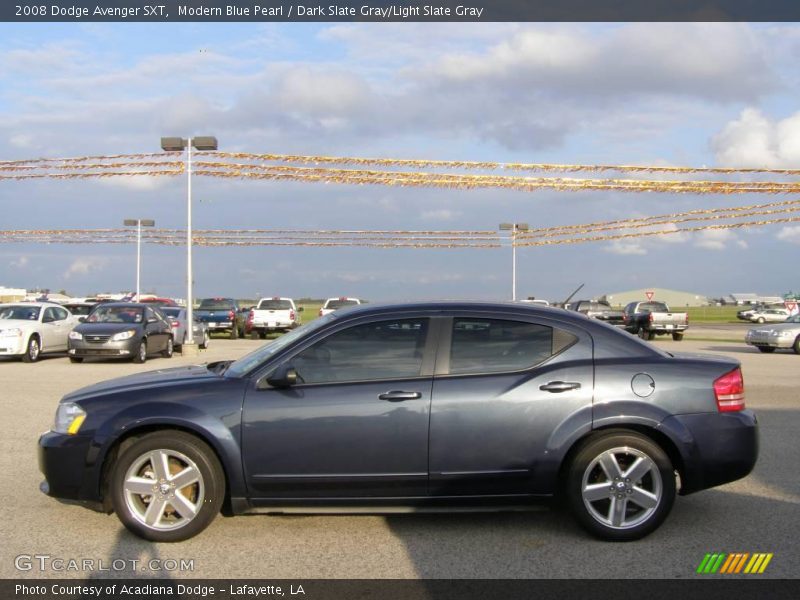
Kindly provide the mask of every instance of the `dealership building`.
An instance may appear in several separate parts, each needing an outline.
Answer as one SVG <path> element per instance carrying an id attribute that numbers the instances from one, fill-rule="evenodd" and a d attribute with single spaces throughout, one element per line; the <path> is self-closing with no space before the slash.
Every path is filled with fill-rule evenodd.
<path id="1" fill-rule="evenodd" d="M 613 306 L 624 306 L 631 302 L 637 302 L 646 301 L 650 298 L 654 301 L 664 302 L 671 308 L 702 306 L 706 306 L 712 303 L 705 295 L 688 292 L 653 287 L 612 293 L 601 296 L 599 300 L 604 301 Z"/>

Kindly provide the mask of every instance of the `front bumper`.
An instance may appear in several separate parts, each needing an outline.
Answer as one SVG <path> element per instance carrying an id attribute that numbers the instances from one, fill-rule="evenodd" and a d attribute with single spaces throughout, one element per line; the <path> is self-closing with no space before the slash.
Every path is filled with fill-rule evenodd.
<path id="1" fill-rule="evenodd" d="M 120 341 L 88 342 L 85 340 L 76 340 L 70 339 L 68 342 L 68 356 L 81 357 L 131 358 L 135 356 L 140 340 L 135 337 L 127 340 Z"/>
<path id="2" fill-rule="evenodd" d="M 794 336 L 785 337 L 766 335 L 762 335 L 758 336 L 749 336 L 745 338 L 745 342 L 749 345 L 757 347 L 768 347 L 782 349 L 788 349 L 792 348 L 795 340 Z"/>
<path id="3" fill-rule="evenodd" d="M 84 504 L 97 510 L 102 510 L 102 500 L 93 475 L 95 465 L 92 457 L 97 454 L 97 448 L 93 446 L 91 437 L 79 435 L 67 435 L 49 431 L 39 437 L 38 448 L 38 460 L 39 468 L 45 478 L 39 489 L 49 496 L 65 501 Z"/>
<path id="4" fill-rule="evenodd" d="M 0 338 L 0 356 L 12 356 L 24 354 L 26 349 L 23 336 L 5 336 Z"/>
<path id="5" fill-rule="evenodd" d="M 739 412 L 721 413 L 703 413 L 671 416 L 662 422 L 661 427 L 674 439 L 682 440 L 679 450 L 682 456 L 683 465 L 681 494 L 687 494 L 731 482 L 742 478 L 749 474 L 755 466 L 758 455 L 758 424 L 756 414 L 749 410 Z"/>

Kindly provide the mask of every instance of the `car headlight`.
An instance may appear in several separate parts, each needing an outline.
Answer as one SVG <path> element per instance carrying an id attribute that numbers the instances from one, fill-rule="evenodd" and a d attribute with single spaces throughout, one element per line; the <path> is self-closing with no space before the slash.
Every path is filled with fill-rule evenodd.
<path id="1" fill-rule="evenodd" d="M 83 335 L 79 332 L 75 331 L 71 331 L 68 335 L 69 339 L 76 340 L 81 340 L 83 339 Z"/>
<path id="2" fill-rule="evenodd" d="M 0 330 L 0 337 L 18 337 L 22 335 L 22 330 L 18 328 L 10 328 L 8 329 Z"/>
<path id="3" fill-rule="evenodd" d="M 792 337 L 793 333 L 789 331 L 779 331 L 781 332 L 776 332 L 772 334 L 775 335 L 779 337 Z"/>
<path id="4" fill-rule="evenodd" d="M 85 411 L 78 405 L 72 402 L 68 402 L 59 404 L 56 414 L 53 431 L 64 434 L 73 435 L 77 434 L 87 415 Z"/>
<path id="5" fill-rule="evenodd" d="M 132 329 L 115 334 L 111 339 L 114 341 L 121 341 L 129 339 L 136 335 L 136 330 Z"/>

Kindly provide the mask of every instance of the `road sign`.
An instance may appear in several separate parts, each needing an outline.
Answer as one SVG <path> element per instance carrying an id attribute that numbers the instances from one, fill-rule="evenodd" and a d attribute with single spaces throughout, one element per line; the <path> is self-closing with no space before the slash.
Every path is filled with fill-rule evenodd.
<path id="1" fill-rule="evenodd" d="M 646 291 L 646 296 L 649 302 L 654 296 L 654 291 Z"/>
<path id="2" fill-rule="evenodd" d="M 797 308 L 798 304 L 797 301 L 785 301 L 784 304 L 785 308 L 790 312 L 790 314 L 794 313 Z"/>

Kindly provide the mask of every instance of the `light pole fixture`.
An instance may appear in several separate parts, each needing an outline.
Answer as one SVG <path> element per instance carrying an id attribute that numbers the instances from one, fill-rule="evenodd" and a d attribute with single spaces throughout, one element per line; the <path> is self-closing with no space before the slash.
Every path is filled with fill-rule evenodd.
<path id="1" fill-rule="evenodd" d="M 528 223 L 499 223 L 499 230 L 504 231 L 510 231 L 510 236 L 512 252 L 512 301 L 516 301 L 516 236 L 517 232 L 530 230 Z"/>
<path id="2" fill-rule="evenodd" d="M 187 290 L 186 300 L 187 320 L 185 344 L 194 345 L 193 330 L 193 282 L 192 249 L 193 244 L 192 225 L 192 148 L 199 150 L 218 150 L 217 138 L 212 136 L 196 136 L 185 139 L 180 137 L 161 137 L 161 148 L 165 151 L 182 151 L 186 148 L 187 194 Z"/>
<path id="3" fill-rule="evenodd" d="M 141 227 L 155 227 L 155 221 L 151 219 L 124 219 L 123 224 L 126 226 L 133 226 L 137 227 L 137 251 L 136 274 L 136 302 L 140 301 L 140 284 L 141 262 Z"/>

